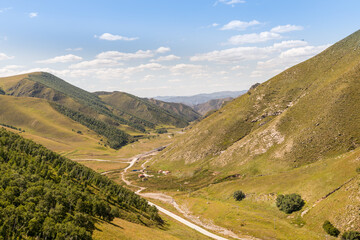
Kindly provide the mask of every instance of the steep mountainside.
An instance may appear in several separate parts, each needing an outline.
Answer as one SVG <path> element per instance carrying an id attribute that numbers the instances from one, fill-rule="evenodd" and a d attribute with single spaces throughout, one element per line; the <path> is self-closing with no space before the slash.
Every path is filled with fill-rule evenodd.
<path id="1" fill-rule="evenodd" d="M 176 201 L 187 207 L 189 211 L 211 220 L 240 234 L 245 233 L 263 239 L 329 239 L 322 226 L 325 221 L 329 221 L 343 233 L 347 231 L 360 231 L 360 188 L 360 110 L 360 30 L 337 43 L 316 56 L 285 71 L 264 83 L 253 88 L 195 125 L 180 137 L 161 154 L 152 159 L 149 171 L 169 170 L 171 175 L 148 181 L 145 186 L 175 192 Z M 277 195 L 299 193 L 306 203 L 301 210 L 290 214 L 280 212 L 276 203 Z M 240 203 L 233 200 L 233 193 L 241 189 L 247 196 Z M 168 185 L 159 187 L 159 183 L 167 181 Z"/>
<path id="2" fill-rule="evenodd" d="M 244 90 L 242 91 L 226 91 L 210 93 L 200 94 L 195 95 L 191 96 L 162 96 L 154 97 L 154 99 L 161 100 L 161 101 L 177 103 L 181 103 L 185 104 L 189 106 L 192 106 L 204 103 L 214 99 L 229 98 L 227 97 L 235 98 L 247 92 Z"/>
<path id="3" fill-rule="evenodd" d="M 187 168 L 191 166 L 198 168 L 217 169 L 221 166 L 224 173 L 243 170 L 249 174 L 246 170 L 257 161 L 267 167 L 254 167 L 253 174 L 267 174 L 274 169 L 270 166 L 277 166 L 278 171 L 285 168 L 297 167 L 307 163 L 311 163 L 330 155 L 344 153 L 358 147 L 360 143 L 360 112 L 358 108 L 360 101 L 360 30 L 314 57 L 285 71 L 233 101 L 192 128 L 178 141 L 169 148 L 158 160 L 169 166 Z"/>
<path id="4" fill-rule="evenodd" d="M 0 129 L 0 237 L 6 239 L 92 239 L 92 233 L 95 229 L 95 224 L 97 217 L 110 222 L 116 217 L 147 226 L 155 226 L 163 223 L 155 207 L 149 205 L 147 201 L 129 190 L 124 188 L 90 169 L 63 157 L 29 140 L 24 139 L 16 134 Z"/>
<path id="5" fill-rule="evenodd" d="M 166 102 L 154 99 L 145 99 L 148 101 L 170 112 L 173 112 L 178 115 L 185 119 L 189 122 L 196 120 L 201 117 L 201 115 L 193 109 L 185 104 L 179 103 Z"/>
<path id="6" fill-rule="evenodd" d="M 96 92 L 95 94 L 99 96 L 101 100 L 118 110 L 129 113 L 140 118 L 145 119 L 150 122 L 156 125 L 172 125 L 178 127 L 183 127 L 187 126 L 189 121 L 188 118 L 184 117 L 185 114 L 180 114 L 164 107 L 159 105 L 157 105 L 146 99 L 143 99 L 127 93 L 121 92 Z M 188 111 L 188 112 L 196 114 L 194 111 Z M 186 111 L 180 112 L 182 113 Z"/>
<path id="7" fill-rule="evenodd" d="M 234 98 L 224 98 L 220 99 L 213 99 L 207 102 L 200 104 L 194 105 L 193 108 L 194 110 L 203 115 L 207 114 L 210 111 L 217 110 L 221 108 L 224 104 L 225 103 L 230 101 Z"/>

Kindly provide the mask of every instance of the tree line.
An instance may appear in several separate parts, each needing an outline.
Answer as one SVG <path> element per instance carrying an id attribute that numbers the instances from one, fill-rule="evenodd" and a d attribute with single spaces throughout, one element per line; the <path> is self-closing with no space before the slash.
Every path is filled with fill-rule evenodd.
<path id="1" fill-rule="evenodd" d="M 133 141 L 133 139 L 130 135 L 119 129 L 102 121 L 100 121 L 92 117 L 87 116 L 79 112 L 63 106 L 53 103 L 52 102 L 52 106 L 59 112 L 77 122 L 87 127 L 97 133 L 107 138 L 107 143 L 111 148 L 118 149 L 127 144 Z"/>

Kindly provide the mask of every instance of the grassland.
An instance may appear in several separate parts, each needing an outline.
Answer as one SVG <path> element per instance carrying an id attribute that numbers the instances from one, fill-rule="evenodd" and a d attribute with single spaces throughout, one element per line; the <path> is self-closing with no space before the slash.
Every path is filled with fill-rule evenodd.
<path id="1" fill-rule="evenodd" d="M 136 224 L 131 223 L 117 218 L 110 224 L 106 222 L 100 222 L 96 225 L 97 229 L 93 235 L 94 239 L 100 240 L 104 239 L 111 240 L 121 240 L 125 239 L 130 240 L 149 240 L 147 239 L 162 240 L 166 239 L 173 240 L 208 240 L 211 239 L 199 233 L 194 230 L 188 228 L 182 224 L 170 218 L 163 214 L 160 215 L 166 221 L 165 225 L 163 229 L 149 228 Z"/>

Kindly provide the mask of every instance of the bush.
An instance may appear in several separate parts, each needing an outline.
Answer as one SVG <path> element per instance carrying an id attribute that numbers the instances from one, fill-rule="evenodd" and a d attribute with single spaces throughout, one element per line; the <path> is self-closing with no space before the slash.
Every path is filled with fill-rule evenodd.
<path id="1" fill-rule="evenodd" d="M 327 220 L 326 220 L 323 225 L 323 230 L 324 228 L 325 232 L 332 236 L 337 237 L 340 233 L 340 231 L 335 227 Z"/>
<path id="2" fill-rule="evenodd" d="M 345 232 L 342 236 L 341 239 L 344 240 L 360 240 L 360 232 L 354 231 L 347 231 L 349 232 Z"/>
<path id="3" fill-rule="evenodd" d="M 360 168 L 359 166 L 356 170 L 357 173 L 360 173 Z"/>
<path id="4" fill-rule="evenodd" d="M 159 128 L 161 129 L 157 129 L 156 132 L 156 133 L 160 134 L 163 134 L 168 132 L 167 129 L 163 128 Z"/>
<path id="5" fill-rule="evenodd" d="M 235 191 L 233 194 L 233 196 L 236 201 L 240 201 L 244 199 L 245 198 L 245 194 L 241 191 Z"/>
<path id="6" fill-rule="evenodd" d="M 283 211 L 288 214 L 299 210 L 303 207 L 305 203 L 303 199 L 300 198 L 302 197 L 298 194 L 292 193 L 294 194 L 280 195 L 278 196 L 276 200 L 276 206 L 282 211 Z"/>

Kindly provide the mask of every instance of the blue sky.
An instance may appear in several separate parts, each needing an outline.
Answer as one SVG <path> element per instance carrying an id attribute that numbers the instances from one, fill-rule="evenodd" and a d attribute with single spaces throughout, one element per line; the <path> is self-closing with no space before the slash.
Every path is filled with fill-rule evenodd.
<path id="1" fill-rule="evenodd" d="M 45 71 L 50 72 L 75 85 L 90 91 L 124 91 L 143 97 L 149 97 L 161 95 L 190 95 L 199 93 L 229 90 L 241 90 L 249 88 L 253 83 L 265 81 L 285 69 L 315 55 L 334 43 L 359 29 L 360 21 L 360 1 L 356 0 L 333 1 L 329 0 L 217 0 L 97 0 L 56 1 L 40 0 L 1 0 L 0 5 L 0 77 L 35 71 Z"/>

